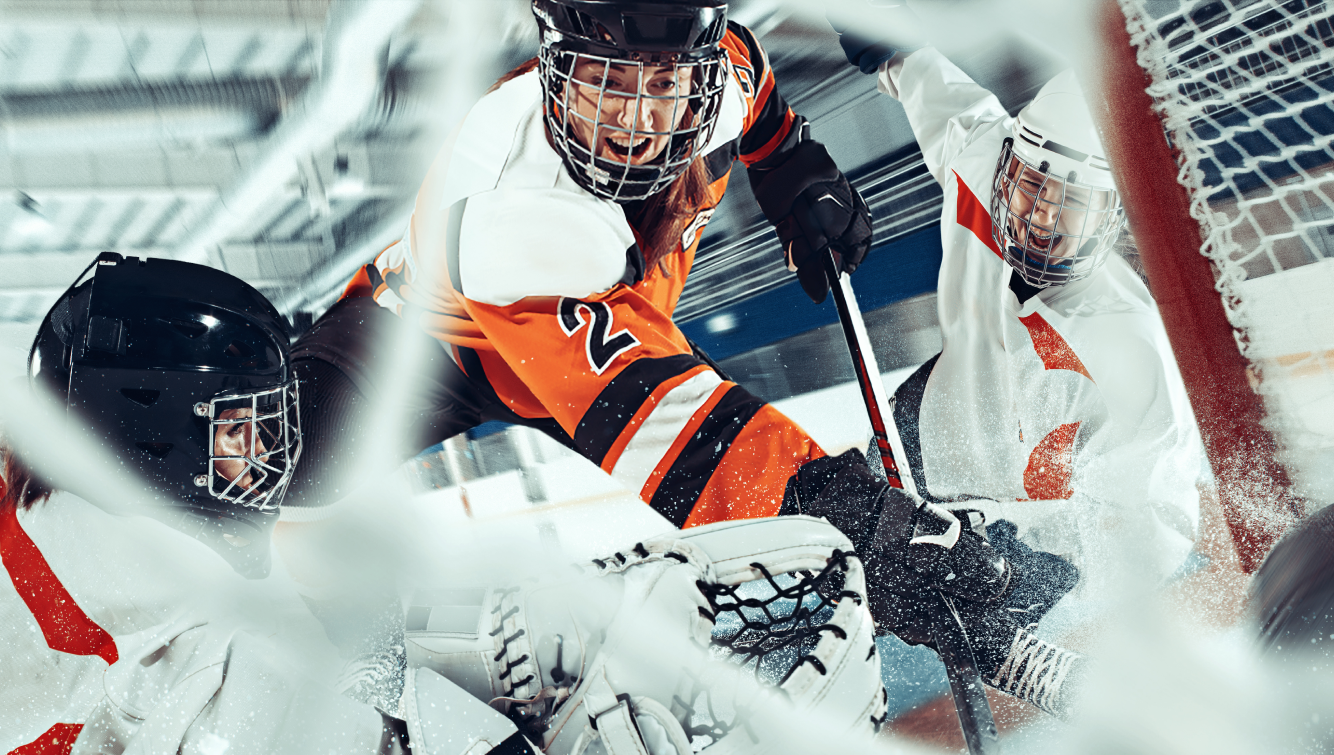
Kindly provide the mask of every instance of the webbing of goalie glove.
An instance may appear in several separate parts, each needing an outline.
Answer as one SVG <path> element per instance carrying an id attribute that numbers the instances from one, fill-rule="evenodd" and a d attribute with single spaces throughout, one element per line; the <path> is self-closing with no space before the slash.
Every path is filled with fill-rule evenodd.
<path id="1" fill-rule="evenodd" d="M 704 551 L 713 566 L 713 585 L 706 588 L 728 597 L 727 587 L 765 580 L 776 587 L 775 576 L 787 573 L 814 575 L 835 568 L 842 571 L 842 583 L 834 612 L 819 629 L 820 639 L 814 648 L 802 655 L 780 684 L 772 701 L 753 704 L 747 731 L 734 731 L 706 750 L 711 753 L 748 752 L 761 741 L 781 748 L 783 733 L 794 715 L 811 716 L 835 736 L 876 731 L 885 719 L 887 705 L 874 640 L 875 630 L 866 599 L 866 584 L 861 562 L 851 550 L 852 544 L 843 533 L 823 519 L 797 515 L 763 519 L 721 522 L 684 531 L 675 536 Z M 761 701 L 768 695 L 760 689 L 756 696 Z"/>

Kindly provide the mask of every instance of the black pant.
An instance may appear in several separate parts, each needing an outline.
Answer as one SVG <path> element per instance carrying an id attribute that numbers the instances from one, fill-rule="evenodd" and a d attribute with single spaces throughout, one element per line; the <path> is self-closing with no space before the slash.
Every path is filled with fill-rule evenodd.
<path id="1" fill-rule="evenodd" d="M 928 493 L 924 472 L 920 438 L 920 421 L 921 405 L 926 384 L 930 374 L 941 354 L 937 354 L 926 362 L 899 386 L 894 396 L 893 419 L 896 426 L 907 457 L 906 461 L 920 495 L 927 500 L 937 500 Z"/>
<path id="2" fill-rule="evenodd" d="M 397 462 L 487 421 L 496 420 L 536 427 L 571 447 L 573 443 L 553 419 L 522 419 L 501 403 L 484 379 L 475 380 L 464 374 L 435 339 L 417 330 L 414 336 L 424 339 L 417 377 L 402 395 L 387 396 L 378 384 L 384 381 L 377 367 L 384 365 L 401 328 L 416 328 L 365 296 L 339 301 L 295 342 L 292 350 L 293 370 L 299 382 L 303 450 L 283 506 L 327 506 L 350 492 L 359 481 L 348 476 L 366 471 L 353 463 L 376 412 L 401 412 L 406 419 L 406 431 L 389 453 Z"/>

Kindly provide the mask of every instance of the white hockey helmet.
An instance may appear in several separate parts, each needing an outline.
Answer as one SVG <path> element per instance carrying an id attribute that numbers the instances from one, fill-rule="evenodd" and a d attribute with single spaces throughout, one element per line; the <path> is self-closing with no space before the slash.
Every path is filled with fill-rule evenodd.
<path id="1" fill-rule="evenodd" d="M 1095 126 L 1076 76 L 1069 69 L 1052 78 L 1017 116 L 1012 137 L 1006 139 L 994 174 L 991 207 L 993 237 L 1009 263 L 1028 284 L 1041 288 L 1064 284 L 1089 276 L 1106 258 L 1125 223 L 1120 200 Z"/>

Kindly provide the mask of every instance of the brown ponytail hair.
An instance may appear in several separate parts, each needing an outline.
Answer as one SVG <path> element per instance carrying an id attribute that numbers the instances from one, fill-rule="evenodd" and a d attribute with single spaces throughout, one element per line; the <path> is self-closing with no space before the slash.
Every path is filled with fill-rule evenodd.
<path id="1" fill-rule="evenodd" d="M 688 224 L 693 220 L 699 210 L 709 199 L 709 174 L 703 158 L 697 158 L 670 186 L 645 200 L 634 217 L 629 218 L 639 233 L 644 245 L 645 271 L 649 271 L 674 250 Z M 491 93 L 504 84 L 537 68 L 540 59 L 534 57 L 500 77 L 487 91 Z"/>
<path id="2" fill-rule="evenodd" d="M 3 458 L 3 480 L 0 480 L 0 513 L 7 513 L 11 511 L 26 510 L 38 502 L 47 500 L 54 491 L 52 487 L 41 479 L 24 464 L 12 448 L 7 445 L 0 447 L 0 454 Z"/>

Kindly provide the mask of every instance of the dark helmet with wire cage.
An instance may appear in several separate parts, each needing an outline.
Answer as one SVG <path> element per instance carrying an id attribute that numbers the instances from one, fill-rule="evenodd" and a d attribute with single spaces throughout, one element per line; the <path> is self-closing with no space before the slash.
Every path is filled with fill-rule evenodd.
<path id="1" fill-rule="evenodd" d="M 110 252 L 101 255 L 58 300 L 41 324 L 29 356 L 29 381 L 50 391 L 93 438 L 150 486 L 152 496 L 196 513 L 250 522 L 272 518 L 290 481 L 301 447 L 296 385 L 289 358 L 287 324 L 265 296 L 241 280 L 211 267 L 173 260 L 125 258 Z"/>
<path id="2" fill-rule="evenodd" d="M 542 37 L 538 69 L 542 80 L 546 125 L 553 145 L 576 182 L 595 196 L 620 202 L 640 201 L 668 187 L 706 148 L 720 112 L 726 80 L 726 57 L 720 46 L 727 29 L 726 0 L 533 0 L 532 7 Z"/>
<path id="3" fill-rule="evenodd" d="M 991 207 L 993 237 L 1007 261 L 1029 285 L 1039 288 L 1062 285 L 1090 276 L 1109 256 L 1125 222 L 1122 205 L 1096 128 L 1075 75 L 1068 70 L 1052 78 L 1020 112 L 1013 127 L 1013 137 L 1006 139 L 994 174 Z"/>

